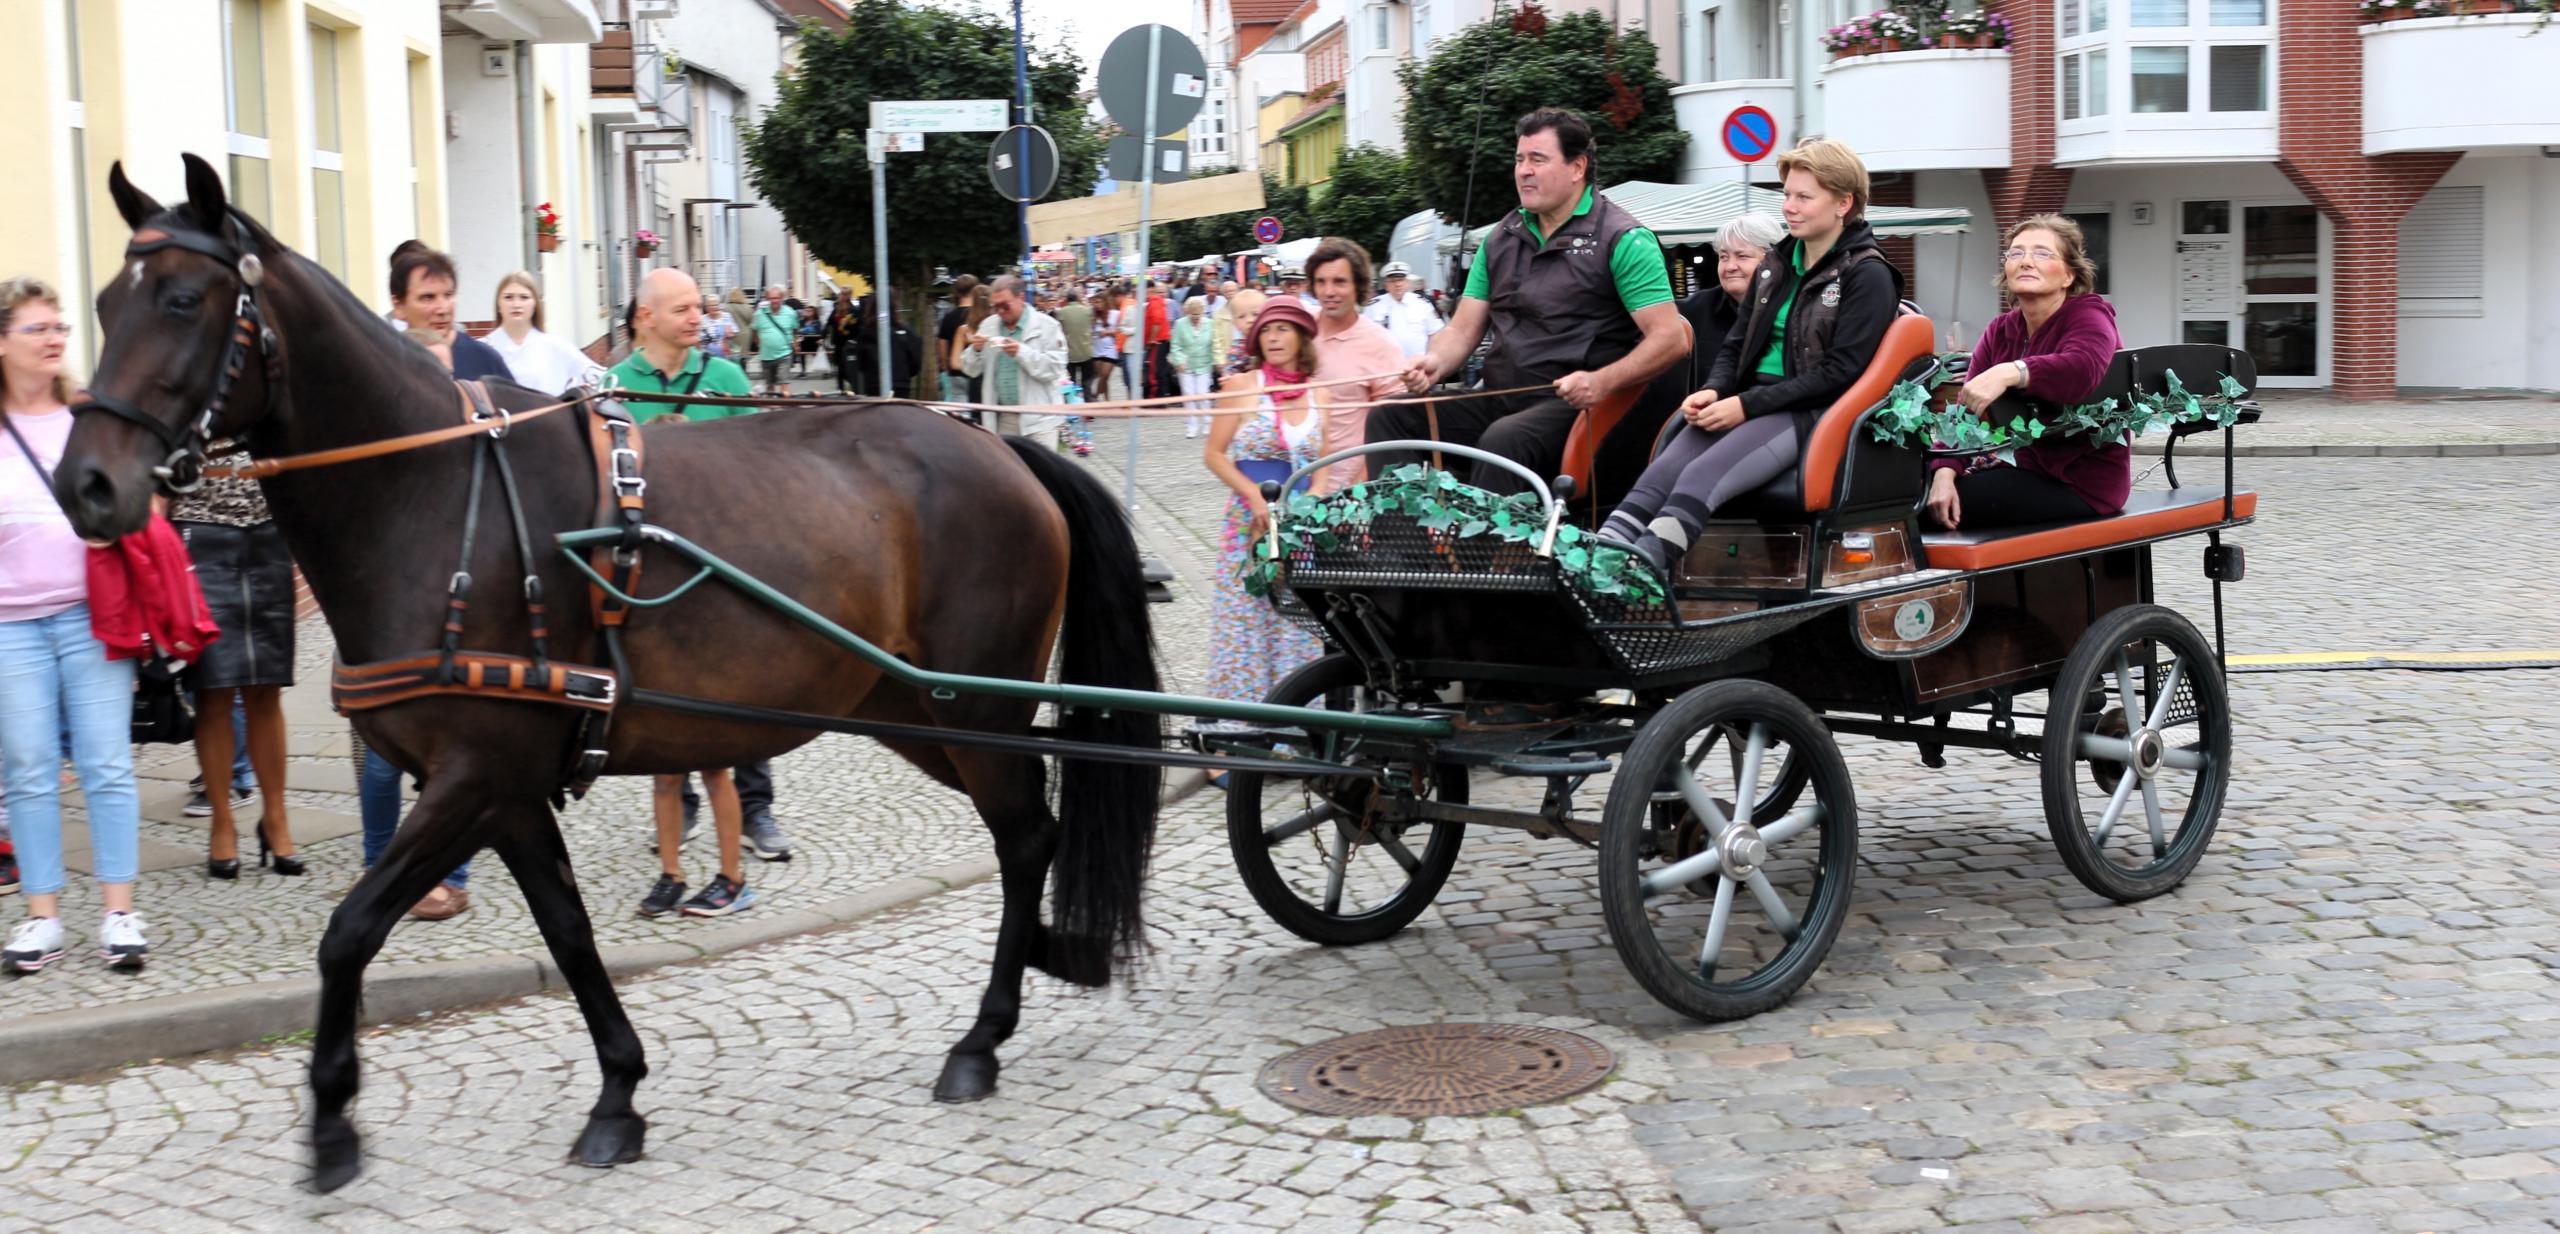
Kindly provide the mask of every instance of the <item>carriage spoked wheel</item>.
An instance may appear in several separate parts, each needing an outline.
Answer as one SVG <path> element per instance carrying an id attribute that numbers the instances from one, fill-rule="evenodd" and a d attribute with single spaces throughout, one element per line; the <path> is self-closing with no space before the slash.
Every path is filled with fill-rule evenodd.
<path id="1" fill-rule="evenodd" d="M 1345 777 L 1280 777 L 1237 768 L 1228 775 L 1228 828 L 1232 853 L 1249 892 L 1274 921 L 1304 939 L 1327 945 L 1348 945 L 1381 940 L 1402 930 L 1428 908 L 1453 870 L 1465 828 L 1461 823 L 1417 821 L 1398 816 L 1395 793 L 1377 781 Z M 1375 709 L 1390 701 L 1370 691 L 1357 661 L 1336 653 L 1305 664 L 1276 685 L 1266 700 L 1272 704 L 1355 711 Z M 1401 768 L 1416 795 L 1460 805 L 1468 799 L 1465 768 L 1445 765 Z M 1345 761 L 1383 765 L 1355 752 Z"/>
<path id="2" fill-rule="evenodd" d="M 1615 948 L 1638 982 L 1661 1003 L 1694 1019 L 1716 1021 L 1750 1016 L 1781 1004 L 1818 969 L 1846 915 L 1854 879 L 1856 807 L 1848 770 L 1828 730 L 1815 713 L 1782 689 L 1755 681 L 1729 679 L 1691 689 L 1648 721 L 1620 762 L 1605 809 L 1600 850 L 1600 887 L 1605 918 Z M 1756 802 L 1749 819 L 1738 819 L 1732 802 Z"/>
<path id="3" fill-rule="evenodd" d="M 2089 889 L 2123 903 L 2163 894 L 2185 880 L 2209 846 L 2229 783 L 2231 732 L 2226 679 L 2215 651 L 2191 623 L 2170 608 L 2137 604 L 2106 614 L 2079 640 L 2052 687 L 2041 757 L 2046 819 L 2060 855 L 2073 874 Z"/>

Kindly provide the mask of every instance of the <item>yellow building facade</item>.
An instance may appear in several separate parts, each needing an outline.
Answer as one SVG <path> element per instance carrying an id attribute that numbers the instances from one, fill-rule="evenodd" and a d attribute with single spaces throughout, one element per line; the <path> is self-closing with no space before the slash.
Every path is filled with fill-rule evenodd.
<path id="1" fill-rule="evenodd" d="M 116 264 L 128 233 L 106 190 L 108 169 L 119 161 L 138 188 L 166 202 L 185 197 L 181 154 L 196 153 L 223 171 L 233 200 L 284 241 L 349 282 L 368 303 L 381 301 L 380 276 L 392 247 L 413 235 L 440 244 L 445 234 L 438 6 L 399 0 L 14 0 L 0 6 L 0 46 L 13 48 L 14 71 L 0 78 L 0 106 L 16 119 L 23 156 L 0 182 L 0 273 L 41 277 L 78 302 L 70 316 L 85 327 L 95 289 Z M 74 357 L 94 359 L 99 339 L 74 338 Z"/>

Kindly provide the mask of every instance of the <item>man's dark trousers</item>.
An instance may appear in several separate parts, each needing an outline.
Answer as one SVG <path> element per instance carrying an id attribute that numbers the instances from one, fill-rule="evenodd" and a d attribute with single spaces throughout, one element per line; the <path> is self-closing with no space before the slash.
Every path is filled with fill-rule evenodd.
<path id="1" fill-rule="evenodd" d="M 769 760 L 759 760 L 733 768 L 733 782 L 740 801 L 742 818 L 753 818 L 761 814 L 770 815 L 774 793 Z M 682 790 L 683 811 L 688 819 L 697 816 L 701 803 L 695 779 L 687 775 Z"/>
<path id="2" fill-rule="evenodd" d="M 1364 439 L 1369 442 L 1432 438 L 1431 411 L 1436 406 L 1437 440 L 1449 444 L 1477 447 L 1523 464 L 1546 482 L 1561 472 L 1566 444 L 1580 411 L 1554 394 L 1521 393 L 1423 404 L 1392 400 L 1373 407 L 1368 414 Z M 1474 485 L 1500 495 L 1530 491 L 1527 482 L 1505 468 L 1461 459 L 1451 467 Z M 1397 452 L 1371 455 L 1366 459 L 1373 478 L 1398 465 L 1428 461 L 1428 455 Z"/>

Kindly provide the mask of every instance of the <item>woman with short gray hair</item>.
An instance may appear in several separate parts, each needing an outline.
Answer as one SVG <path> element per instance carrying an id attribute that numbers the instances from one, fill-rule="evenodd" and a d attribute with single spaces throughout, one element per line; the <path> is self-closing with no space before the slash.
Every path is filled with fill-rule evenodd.
<path id="1" fill-rule="evenodd" d="M 1739 318 L 1744 297 L 1762 258 L 1786 234 L 1783 222 L 1769 214 L 1755 212 L 1739 215 L 1718 231 L 1715 242 L 1717 279 L 1703 284 L 1676 305 L 1692 333 L 1690 356 L 1657 376 L 1637 406 L 1649 409 L 1671 409 L 1702 385 L 1727 333 Z M 1602 441 L 1594 465 L 1595 474 L 1626 475 L 1642 473 L 1651 458 L 1653 446 L 1671 413 L 1665 410 L 1660 417 L 1638 424 L 1633 417 Z"/>

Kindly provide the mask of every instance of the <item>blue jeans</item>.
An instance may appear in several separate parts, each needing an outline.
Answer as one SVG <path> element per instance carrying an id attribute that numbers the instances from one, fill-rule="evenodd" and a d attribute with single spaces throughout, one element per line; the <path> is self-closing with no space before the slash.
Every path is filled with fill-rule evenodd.
<path id="1" fill-rule="evenodd" d="M 402 773 L 382 755 L 368 747 L 358 790 L 361 816 L 363 865 L 371 869 L 390 845 L 401 819 L 400 781 Z M 466 861 L 443 880 L 446 885 L 458 890 L 467 886 L 470 862 Z"/>
<path id="2" fill-rule="evenodd" d="M 131 884 L 138 872 L 139 817 L 130 732 L 134 678 L 133 662 L 107 660 L 103 646 L 90 632 L 90 614 L 84 603 L 50 617 L 0 623 L 0 786 L 5 792 L 26 895 L 56 895 L 65 884 L 58 771 L 67 727 L 70 753 L 84 793 L 97 879 L 100 884 Z"/>

